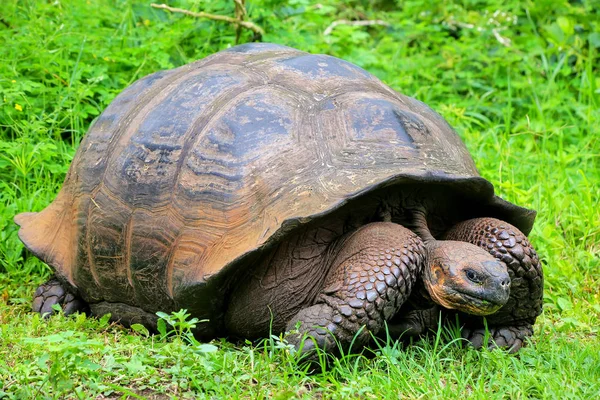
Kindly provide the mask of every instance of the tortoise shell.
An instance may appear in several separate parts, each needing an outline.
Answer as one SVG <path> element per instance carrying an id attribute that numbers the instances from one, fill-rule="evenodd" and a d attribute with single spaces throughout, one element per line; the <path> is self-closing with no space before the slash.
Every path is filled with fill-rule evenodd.
<path id="1" fill-rule="evenodd" d="M 78 288 L 86 301 L 133 302 L 150 310 L 179 307 L 178 297 L 188 288 L 204 285 L 246 255 L 280 239 L 284 233 L 346 205 L 348 201 L 382 187 L 408 182 L 444 182 L 463 188 L 527 234 L 536 214 L 495 197 L 491 183 L 481 178 L 464 144 L 444 119 L 421 102 L 395 92 L 366 71 L 346 61 L 325 55 L 314 55 L 274 44 L 246 44 L 229 49 L 188 65 L 143 77 L 118 95 L 95 122 L 80 145 L 58 197 L 42 212 L 19 214 L 15 219 L 21 228 L 18 234 L 28 249 L 55 269 L 57 276 Z"/>

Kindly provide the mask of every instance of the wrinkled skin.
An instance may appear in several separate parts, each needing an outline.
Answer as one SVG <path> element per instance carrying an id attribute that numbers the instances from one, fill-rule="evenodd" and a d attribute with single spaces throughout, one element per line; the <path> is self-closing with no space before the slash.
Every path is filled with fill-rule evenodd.
<path id="1" fill-rule="evenodd" d="M 295 325 L 318 327 L 299 330 L 316 340 L 307 347 L 308 352 L 316 345 L 326 349 L 335 348 L 335 341 L 342 343 L 353 343 L 358 346 L 367 343 L 370 335 L 382 333 L 384 321 L 390 321 L 389 330 L 393 337 L 399 337 L 406 333 L 418 336 L 437 325 L 440 308 L 450 315 L 458 311 L 460 315 L 487 316 L 491 324 L 490 343 L 516 351 L 524 345 L 526 338 L 532 335 L 531 325 L 541 310 L 541 303 L 537 297 L 541 292 L 534 291 L 525 293 L 521 289 L 517 294 L 523 303 L 529 298 L 533 304 L 532 318 L 527 320 L 504 318 L 502 326 L 493 323 L 498 320 L 495 314 L 506 314 L 519 315 L 520 310 L 513 310 L 515 295 L 510 296 L 511 276 L 516 277 L 520 289 L 523 284 L 512 270 L 518 266 L 527 267 L 530 260 L 535 264 L 532 280 L 541 284 L 541 272 L 537 258 L 509 260 L 507 256 L 510 252 L 496 251 L 501 248 L 496 244 L 490 249 L 484 240 L 499 236 L 493 243 L 509 235 L 504 241 L 509 245 L 517 242 L 513 237 L 518 235 L 518 241 L 528 250 L 512 249 L 517 254 L 535 254 L 523 235 L 515 228 L 499 220 L 488 218 L 480 218 L 463 223 L 449 231 L 445 240 L 437 241 L 427 234 L 425 244 L 407 234 L 405 228 L 392 224 L 382 227 L 386 223 L 371 224 L 370 230 L 364 228 L 353 235 L 365 250 L 357 252 L 355 247 L 348 250 L 350 254 L 366 254 L 365 258 L 357 263 L 356 256 L 334 266 L 333 271 L 339 271 L 330 278 L 334 282 L 343 281 L 342 275 L 350 277 L 349 287 L 341 286 L 334 292 L 325 294 L 312 306 L 301 311 L 287 326 L 290 331 Z M 378 271 L 368 254 L 395 255 L 394 249 L 400 247 L 410 247 L 414 257 L 404 257 L 405 265 L 399 258 L 401 270 L 422 271 L 420 282 L 425 289 L 425 293 L 409 293 L 417 280 L 411 273 L 401 274 L 395 284 L 398 292 L 389 286 L 372 289 L 368 279 L 363 282 L 352 278 L 357 276 L 355 271 Z M 463 330 L 463 336 L 476 347 L 482 347 L 485 330 L 483 320 L 473 318 Z M 415 310 L 405 315 L 397 314 L 401 306 L 412 296 L 417 303 L 424 301 L 419 296 L 428 297 L 427 301 L 435 303 L 436 307 L 423 310 Z M 377 240 L 374 226 L 385 231 L 386 239 Z M 370 288 L 372 296 L 362 303 L 364 293 L 369 293 Z M 406 245 L 409 238 L 418 242 L 412 247 Z M 291 340 L 299 347 L 299 334 Z M 366 327 L 358 336 L 354 336 L 360 326 Z M 377 272 L 366 274 L 377 276 Z M 471 243 L 461 240 L 470 239 Z"/>
<path id="2" fill-rule="evenodd" d="M 491 218 L 478 218 L 459 223 L 445 234 L 444 239 L 451 240 L 460 240 L 471 243 L 485 250 L 504 265 L 505 265 L 511 281 L 509 298 L 504 306 L 494 313 L 486 316 L 485 321 L 466 312 L 456 312 L 437 305 L 414 309 L 409 306 L 401 311 L 389 324 L 390 334 L 394 337 L 408 337 L 420 335 L 437 328 L 440 318 L 452 322 L 459 321 L 463 327 L 462 335 L 474 348 L 487 347 L 500 347 L 516 353 L 533 334 L 532 326 L 542 310 L 543 290 L 543 272 L 538 256 L 525 236 L 513 226 L 505 222 Z M 486 334 L 485 324 L 489 330 Z"/>

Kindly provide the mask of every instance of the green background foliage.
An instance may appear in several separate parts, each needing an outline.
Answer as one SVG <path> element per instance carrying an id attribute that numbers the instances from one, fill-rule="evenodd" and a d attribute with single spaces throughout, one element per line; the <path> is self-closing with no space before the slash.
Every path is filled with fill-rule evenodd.
<path id="1" fill-rule="evenodd" d="M 278 337 L 257 344 L 216 342 L 210 348 L 189 341 L 184 333 L 167 338 L 148 337 L 142 327 L 130 331 L 101 319 L 55 316 L 46 322 L 28 312 L 33 290 L 51 274 L 49 268 L 23 249 L 11 218 L 18 212 L 42 210 L 58 192 L 76 148 L 91 122 L 122 89 L 145 74 L 186 64 L 234 44 L 236 30 L 229 24 L 153 10 L 147 1 L 103 0 L 3 0 L 0 9 L 0 354 L 0 398 L 127 397 L 261 397 L 294 398 L 362 396 L 368 398 L 401 397 L 600 398 L 600 297 L 600 2 L 555 0 L 355 1 L 256 0 L 246 2 L 250 18 L 266 31 L 263 40 L 344 58 L 370 71 L 396 90 L 426 102 L 444 116 L 463 138 L 483 176 L 490 180 L 502 197 L 540 212 L 530 239 L 542 257 L 546 276 L 544 313 L 537 322 L 532 344 L 517 355 L 460 348 L 449 331 L 403 349 L 392 343 L 375 348 L 376 357 L 347 356 L 322 374 L 308 375 Z M 170 6 L 233 16 L 233 1 L 169 1 Z M 340 24 L 327 35 L 323 32 L 333 21 L 342 20 L 382 20 L 390 24 L 366 27 Z M 245 31 L 241 41 L 251 40 L 252 33 Z"/>

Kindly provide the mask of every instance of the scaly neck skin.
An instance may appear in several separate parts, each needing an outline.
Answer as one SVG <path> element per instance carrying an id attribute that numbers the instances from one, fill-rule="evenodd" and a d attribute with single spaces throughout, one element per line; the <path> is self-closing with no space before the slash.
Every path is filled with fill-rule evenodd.
<path id="1" fill-rule="evenodd" d="M 426 246 L 427 247 L 435 245 L 436 240 L 431 233 L 428 227 L 426 213 L 423 209 L 413 210 L 413 220 L 411 228 L 423 241 Z"/>
<path id="2" fill-rule="evenodd" d="M 423 241 L 427 250 L 425 261 L 424 269 L 429 268 L 429 263 L 431 250 L 436 246 L 437 241 L 431 233 L 428 227 L 426 213 L 424 209 L 417 209 L 413 211 L 413 220 L 410 227 Z M 437 304 L 432 299 L 424 283 L 424 278 L 427 271 L 423 270 L 423 278 L 417 280 L 417 282 L 413 290 L 410 300 L 411 305 L 417 309 L 427 309 L 432 307 Z"/>

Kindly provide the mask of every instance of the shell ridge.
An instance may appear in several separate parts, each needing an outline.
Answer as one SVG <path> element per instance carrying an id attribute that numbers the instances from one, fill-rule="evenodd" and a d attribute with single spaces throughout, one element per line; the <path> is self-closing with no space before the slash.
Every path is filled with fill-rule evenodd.
<path id="1" fill-rule="evenodd" d="M 90 230 L 89 228 L 90 222 L 90 218 L 92 213 L 93 207 L 97 207 L 96 203 L 90 196 L 90 200 L 87 211 L 86 224 L 88 227 L 86 230 L 85 239 L 85 249 L 87 257 L 88 264 L 92 275 L 94 280 L 97 287 L 102 288 L 102 286 L 98 277 L 97 269 L 95 263 L 94 257 L 92 256 L 91 245 Z"/>
<path id="2" fill-rule="evenodd" d="M 133 291 L 135 298 L 136 290 L 132 280 L 131 261 L 131 247 L 133 219 L 133 215 L 135 211 L 134 209 L 130 214 L 127 222 L 125 226 L 124 239 L 124 249 L 123 262 L 125 267 L 127 278 L 128 283 L 131 287 Z"/>
<path id="3" fill-rule="evenodd" d="M 180 239 L 181 237 L 181 233 L 179 233 L 171 245 L 171 249 L 170 249 L 166 267 L 166 276 L 167 280 L 166 285 L 167 292 L 170 298 L 174 300 L 173 276 L 175 265 L 175 254 L 178 248 Z"/>

